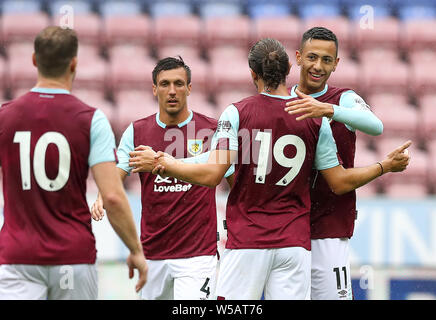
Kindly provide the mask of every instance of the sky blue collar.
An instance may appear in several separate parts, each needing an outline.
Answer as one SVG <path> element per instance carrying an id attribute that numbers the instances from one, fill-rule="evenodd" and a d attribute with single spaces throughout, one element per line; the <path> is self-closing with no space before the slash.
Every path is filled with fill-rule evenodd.
<path id="1" fill-rule="evenodd" d="M 46 94 L 70 94 L 70 92 L 69 91 L 65 89 L 55 88 L 45 88 L 35 87 L 30 90 L 32 92 L 34 92 Z"/>
<path id="2" fill-rule="evenodd" d="M 271 97 L 276 98 L 287 100 L 291 98 L 291 96 L 288 96 L 274 95 L 263 92 L 261 94 Z"/>
<path id="3" fill-rule="evenodd" d="M 309 95 L 313 97 L 313 98 L 317 98 L 323 95 L 327 92 L 328 88 L 328 84 L 326 84 L 324 89 L 322 91 L 315 93 Z M 296 95 L 295 90 L 297 86 L 298 85 L 294 85 L 291 90 L 291 97 L 293 98 L 297 97 L 297 93 Z"/>
<path id="4" fill-rule="evenodd" d="M 188 118 L 184 121 L 178 124 L 179 129 L 180 128 L 186 125 L 192 120 L 193 116 L 193 112 L 190 110 L 188 110 L 190 114 L 189 114 Z M 156 115 L 156 121 L 159 126 L 163 128 L 166 128 L 167 125 L 161 121 L 160 122 L 159 115 L 161 113 L 157 112 Z"/>

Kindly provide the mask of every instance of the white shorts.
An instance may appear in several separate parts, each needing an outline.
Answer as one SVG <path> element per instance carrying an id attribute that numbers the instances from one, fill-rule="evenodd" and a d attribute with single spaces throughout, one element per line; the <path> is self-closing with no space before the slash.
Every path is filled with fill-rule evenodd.
<path id="1" fill-rule="evenodd" d="M 306 300 L 310 299 L 310 272 L 311 252 L 301 247 L 286 247 L 288 248 L 264 249 L 225 249 L 220 262 L 220 269 L 218 274 L 217 291 L 217 295 L 218 299 L 232 300 L 260 300 L 263 292 L 266 300 L 275 300 L 279 299 L 286 300 Z"/>
<path id="2" fill-rule="evenodd" d="M 312 252 L 312 261 L 311 300 L 353 300 L 352 291 L 350 270 L 349 251 L 349 238 L 330 238 L 328 239 L 321 239 L 311 240 Z"/>
<path id="3" fill-rule="evenodd" d="M 147 300 L 203 300 L 210 299 L 215 297 L 215 291 L 217 268 L 217 256 L 199 256 L 188 258 L 157 260 L 147 260 L 149 269 L 147 282 L 141 292 L 141 298 Z"/>
<path id="4" fill-rule="evenodd" d="M 42 265 L 6 264 L 0 266 L 0 300 L 76 300 L 96 300 L 98 296 L 98 285 L 97 270 L 95 265 L 87 264 L 60 265 L 54 266 Z"/>

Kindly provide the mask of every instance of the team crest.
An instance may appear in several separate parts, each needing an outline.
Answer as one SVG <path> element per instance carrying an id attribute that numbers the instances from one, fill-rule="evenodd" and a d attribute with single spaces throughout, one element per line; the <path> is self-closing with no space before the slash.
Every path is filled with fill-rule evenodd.
<path id="1" fill-rule="evenodd" d="M 188 139 L 187 142 L 187 148 L 189 153 L 193 156 L 199 155 L 203 150 L 203 141 L 200 139 Z"/>

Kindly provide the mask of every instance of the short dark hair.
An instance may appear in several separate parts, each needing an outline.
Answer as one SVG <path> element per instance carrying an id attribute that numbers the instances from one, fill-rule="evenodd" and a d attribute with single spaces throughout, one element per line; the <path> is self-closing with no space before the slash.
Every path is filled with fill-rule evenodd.
<path id="1" fill-rule="evenodd" d="M 324 27 L 313 27 L 305 32 L 302 37 L 300 48 L 302 50 L 305 43 L 307 41 L 311 39 L 324 40 L 328 41 L 332 41 L 335 43 L 336 49 L 336 54 L 338 51 L 338 41 L 336 35 L 330 30 Z"/>
<path id="2" fill-rule="evenodd" d="M 162 71 L 171 70 L 180 68 L 184 68 L 186 72 L 187 78 L 187 84 L 191 84 L 191 71 L 188 65 L 186 65 L 181 56 L 176 57 L 178 58 L 172 57 L 167 57 L 160 60 L 158 62 L 152 72 L 152 77 L 154 86 L 155 85 L 157 85 L 157 78 L 158 74 Z"/>
<path id="3" fill-rule="evenodd" d="M 278 40 L 270 38 L 266 38 L 258 41 L 250 50 L 248 58 L 249 67 L 265 82 L 265 86 L 270 88 L 275 89 L 282 83 L 286 82 L 286 77 L 289 71 L 289 57 L 283 45 Z"/>
<path id="4" fill-rule="evenodd" d="M 74 30 L 67 28 L 63 28 L 56 26 L 49 26 L 42 30 L 36 37 L 34 41 L 34 48 L 36 59 L 37 68 L 42 75 L 48 77 L 58 77 L 63 75 L 66 71 L 73 57 L 77 57 L 78 47 L 78 40 L 77 35 Z"/>

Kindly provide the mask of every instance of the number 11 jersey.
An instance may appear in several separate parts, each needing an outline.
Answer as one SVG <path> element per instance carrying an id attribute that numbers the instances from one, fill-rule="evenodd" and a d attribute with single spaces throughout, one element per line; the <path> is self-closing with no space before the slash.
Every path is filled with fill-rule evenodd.
<path id="1" fill-rule="evenodd" d="M 216 135 L 212 143 L 213 149 L 238 151 L 237 163 L 235 163 L 235 183 L 229 195 L 226 210 L 227 237 L 226 248 L 233 249 L 254 249 L 293 247 L 303 247 L 310 251 L 310 178 L 313 167 L 322 170 L 339 165 L 336 146 L 327 119 L 308 119 L 297 121 L 296 116 L 290 115 L 284 111 L 285 103 L 291 100 L 291 96 L 275 96 L 262 93 L 245 99 L 229 106 L 220 117 Z"/>

